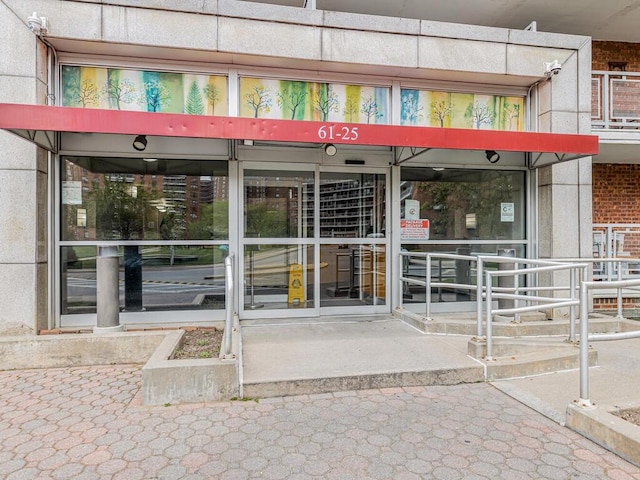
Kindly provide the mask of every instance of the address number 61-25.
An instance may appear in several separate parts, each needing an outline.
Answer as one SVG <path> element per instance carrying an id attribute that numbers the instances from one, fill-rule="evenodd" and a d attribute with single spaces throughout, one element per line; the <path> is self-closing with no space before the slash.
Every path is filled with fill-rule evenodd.
<path id="1" fill-rule="evenodd" d="M 319 127 L 318 132 L 318 138 L 321 140 L 335 140 L 339 139 L 351 141 L 356 141 L 358 138 L 358 127 L 338 126 L 330 125 L 326 126 L 327 125 Z"/>

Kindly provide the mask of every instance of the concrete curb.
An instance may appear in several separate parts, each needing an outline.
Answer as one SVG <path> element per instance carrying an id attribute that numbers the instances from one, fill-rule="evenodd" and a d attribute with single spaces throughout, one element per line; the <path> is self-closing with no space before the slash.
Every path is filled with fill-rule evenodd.
<path id="1" fill-rule="evenodd" d="M 608 405 L 602 405 L 590 410 L 573 405 L 568 405 L 566 412 L 566 426 L 596 443 L 620 456 L 635 465 L 640 466 L 640 427 L 635 425 L 612 414 L 609 412 L 627 408 L 640 407 L 640 405 L 628 406 L 624 407 Z"/>
<path id="2" fill-rule="evenodd" d="M 483 369 L 479 364 L 478 367 L 434 370 L 425 371 L 373 374 L 307 379 L 278 380 L 267 382 L 244 384 L 243 388 L 244 394 L 248 397 L 266 398 L 273 397 L 329 393 L 343 391 L 398 387 L 439 385 L 454 385 L 464 383 L 475 383 L 484 381 L 484 374 Z"/>
<path id="3" fill-rule="evenodd" d="M 182 403 L 194 403 L 225 400 L 240 396 L 239 365 L 239 356 L 238 351 L 240 343 L 239 328 L 235 324 L 232 341 L 233 358 L 185 359 L 171 359 L 175 351 L 180 345 L 184 334 L 183 330 L 170 331 L 160 345 L 151 356 L 142 369 L 142 397 L 144 405 L 160 405 Z"/>
<path id="4" fill-rule="evenodd" d="M 55 368 L 78 366 L 121 364 L 144 364 L 165 338 L 166 331 L 159 332 L 141 332 L 64 334 L 47 336 L 26 336 L 0 337 L 0 370 Z"/>

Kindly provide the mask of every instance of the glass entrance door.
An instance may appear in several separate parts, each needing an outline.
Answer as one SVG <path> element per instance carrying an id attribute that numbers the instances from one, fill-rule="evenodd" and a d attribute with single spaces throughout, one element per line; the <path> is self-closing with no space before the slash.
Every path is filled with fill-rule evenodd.
<path id="1" fill-rule="evenodd" d="M 255 166 L 259 168 L 245 168 L 243 172 L 241 232 L 242 244 L 242 271 L 244 291 L 240 301 L 244 318 L 285 315 L 290 316 L 305 316 L 314 315 L 317 307 L 314 276 L 315 260 L 315 246 L 314 235 L 315 225 L 314 192 L 316 175 L 314 169 L 269 170 Z"/>
<path id="2" fill-rule="evenodd" d="M 386 221 L 387 190 L 385 172 L 359 173 L 334 168 L 329 171 L 313 165 L 299 165 L 266 167 L 262 164 L 245 164 L 242 174 L 241 237 L 241 270 L 243 290 L 240 309 L 242 318 L 288 317 L 346 313 L 372 313 L 389 311 L 387 300 Z"/>
<path id="3" fill-rule="evenodd" d="M 318 194 L 320 277 L 320 301 L 321 313 L 326 314 L 348 312 L 355 313 L 363 308 L 367 311 L 387 311 L 387 269 L 386 254 L 387 248 L 386 229 L 386 175 L 382 173 L 358 173 L 346 170 L 340 171 L 320 171 Z"/>

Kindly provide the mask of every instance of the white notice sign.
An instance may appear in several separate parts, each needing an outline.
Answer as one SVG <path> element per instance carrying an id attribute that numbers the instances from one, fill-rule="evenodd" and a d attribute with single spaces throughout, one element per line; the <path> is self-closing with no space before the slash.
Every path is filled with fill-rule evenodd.
<path id="1" fill-rule="evenodd" d="M 405 202 L 405 219 L 410 220 L 420 220 L 420 203 L 418 200 L 408 199 Z"/>
<path id="2" fill-rule="evenodd" d="M 514 222 L 515 210 L 514 203 L 500 203 L 501 211 L 501 222 Z"/>
<path id="3" fill-rule="evenodd" d="M 82 205 L 82 187 L 80 181 L 63 181 L 61 190 L 62 204 L 69 205 Z"/>

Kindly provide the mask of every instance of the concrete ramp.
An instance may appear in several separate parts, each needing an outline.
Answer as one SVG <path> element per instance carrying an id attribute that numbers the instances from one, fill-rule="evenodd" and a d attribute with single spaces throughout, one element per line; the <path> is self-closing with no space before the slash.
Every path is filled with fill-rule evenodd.
<path id="1" fill-rule="evenodd" d="M 295 320 L 243 321 L 242 326 L 243 356 L 243 395 L 247 397 L 267 397 L 418 385 L 446 385 L 484 381 L 484 365 L 467 355 L 468 336 L 453 336 L 427 335 L 389 315 L 340 318 L 335 317 L 318 320 Z"/>

